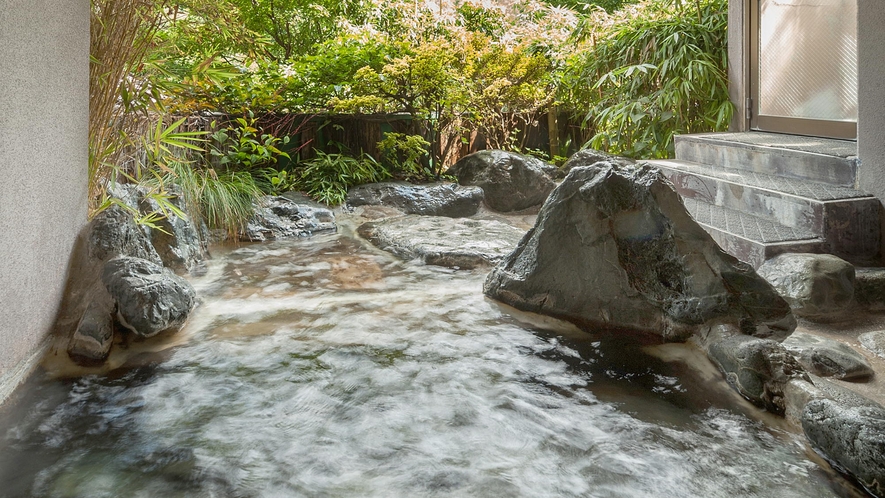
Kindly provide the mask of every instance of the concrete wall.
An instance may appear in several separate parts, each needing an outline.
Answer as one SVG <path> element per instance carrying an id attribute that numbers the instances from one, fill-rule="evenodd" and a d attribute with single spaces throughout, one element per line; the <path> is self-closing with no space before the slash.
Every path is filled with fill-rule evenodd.
<path id="1" fill-rule="evenodd" d="M 86 221 L 87 160 L 89 29 L 90 0 L 0 0 L 0 402 L 38 359 L 41 346 L 51 329 L 62 297 L 71 251 L 77 234 Z"/>
<path id="2" fill-rule="evenodd" d="M 858 188 L 877 196 L 880 200 L 885 201 L 885 0 L 858 0 L 858 86 L 859 90 L 858 105 L 858 155 L 860 159 L 860 165 L 858 169 Z"/>

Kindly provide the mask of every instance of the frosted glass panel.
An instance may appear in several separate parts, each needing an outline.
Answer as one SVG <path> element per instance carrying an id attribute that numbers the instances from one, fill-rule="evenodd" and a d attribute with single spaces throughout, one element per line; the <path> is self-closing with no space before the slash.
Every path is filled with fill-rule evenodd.
<path id="1" fill-rule="evenodd" d="M 760 0 L 759 41 L 759 95 L 758 112 L 762 115 L 840 121 L 857 121 L 857 0 Z"/>

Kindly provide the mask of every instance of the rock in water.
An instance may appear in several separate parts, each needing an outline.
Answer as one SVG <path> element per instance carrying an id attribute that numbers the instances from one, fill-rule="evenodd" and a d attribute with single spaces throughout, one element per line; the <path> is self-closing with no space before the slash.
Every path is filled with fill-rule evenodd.
<path id="1" fill-rule="evenodd" d="M 202 236 L 192 220 L 180 217 L 171 211 L 165 210 L 165 216 L 156 222 L 158 229 L 150 229 L 151 243 L 156 250 L 164 265 L 174 270 L 182 270 L 194 274 L 204 273 L 205 267 L 205 260 L 208 254 L 206 236 Z M 153 199 L 149 197 L 143 197 L 140 202 L 141 213 L 162 212 L 161 206 Z M 180 192 L 175 188 L 175 196 L 170 199 L 171 203 L 181 210 L 185 209 Z"/>
<path id="2" fill-rule="evenodd" d="M 100 261 L 105 261 L 117 256 L 127 256 L 145 259 L 158 264 L 163 262 L 151 242 L 146 229 L 136 224 L 132 215 L 119 206 L 113 205 L 96 215 L 87 227 L 88 247 L 88 257 Z"/>
<path id="3" fill-rule="evenodd" d="M 471 154 L 461 159 L 449 169 L 448 173 L 456 176 L 461 185 L 478 186 L 484 191 L 485 201 L 490 208 L 503 212 L 522 210 L 543 203 L 555 186 L 552 176 L 557 172 L 555 167 L 533 157 L 497 150 L 487 150 Z"/>
<path id="4" fill-rule="evenodd" d="M 857 338 L 863 347 L 885 360 L 885 331 L 874 331 L 862 334 Z"/>
<path id="5" fill-rule="evenodd" d="M 75 362 L 81 365 L 92 365 L 102 363 L 109 355 L 113 340 L 113 331 L 112 306 L 98 300 L 89 303 L 79 322 L 68 346 L 68 354 Z"/>
<path id="6" fill-rule="evenodd" d="M 466 269 L 495 264 L 513 249 L 523 235 L 523 231 L 498 221 L 411 215 L 367 223 L 359 226 L 358 233 L 380 248 L 407 259 L 419 258 L 428 264 Z"/>
<path id="7" fill-rule="evenodd" d="M 606 163 L 574 168 L 541 208 L 535 226 L 525 235 L 516 250 L 495 267 L 485 281 L 484 293 L 522 310 L 557 316 L 582 324 L 656 332 L 671 340 L 685 340 L 704 324 L 733 323 L 744 333 L 781 340 L 794 329 L 796 323 L 788 304 L 752 268 L 722 251 L 709 235 L 691 218 L 673 187 L 658 170 L 648 166 L 620 167 Z"/>
<path id="8" fill-rule="evenodd" d="M 768 260 L 758 270 L 759 275 L 769 281 L 791 306 L 796 315 L 808 317 L 820 317 L 843 311 L 853 303 L 854 293 L 855 271 L 853 265 L 835 256 L 825 254 L 787 253 Z"/>
<path id="9" fill-rule="evenodd" d="M 262 201 L 260 205 L 255 207 L 255 212 L 252 220 L 248 223 L 242 236 L 243 240 L 256 241 L 264 241 L 282 238 L 308 236 L 318 232 L 337 230 L 333 213 L 327 209 L 305 204 L 299 204 L 285 197 L 277 196 L 267 196 Z"/>
<path id="10" fill-rule="evenodd" d="M 810 372 L 821 377 L 831 377 L 843 380 L 863 380 L 873 376 L 874 372 L 868 361 L 859 353 L 847 345 L 837 341 L 802 332 L 795 332 L 783 342 L 783 346 Z"/>
<path id="11" fill-rule="evenodd" d="M 196 293 L 190 283 L 170 270 L 147 260 L 128 257 L 118 257 L 107 262 L 103 268 L 102 281 L 117 304 L 117 317 L 122 325 L 141 337 L 149 337 L 169 329 L 180 327 L 184 323 L 195 304 Z"/>
<path id="12" fill-rule="evenodd" d="M 829 399 L 819 399 L 808 402 L 802 414 L 802 428 L 814 447 L 839 467 L 854 475 L 860 483 L 876 496 L 885 496 L 885 409 L 875 404 L 851 406 Z"/>
<path id="13" fill-rule="evenodd" d="M 406 183 L 385 182 L 363 185 L 351 189 L 348 193 L 346 202 L 349 206 L 382 205 L 396 208 L 407 214 L 434 216 L 461 217 L 468 217 L 476 214 L 483 199 L 483 191 L 480 187 L 461 186 L 456 184 L 444 183 L 425 185 L 413 185 Z"/>
<path id="14" fill-rule="evenodd" d="M 805 371 L 802 367 L 781 344 L 773 340 L 758 338 L 740 334 L 736 334 L 718 338 L 707 345 L 708 356 L 719 366 L 729 384 L 748 400 L 772 413 L 783 414 L 786 408 L 785 395 L 786 387 L 789 381 L 796 378 L 807 379 Z"/>

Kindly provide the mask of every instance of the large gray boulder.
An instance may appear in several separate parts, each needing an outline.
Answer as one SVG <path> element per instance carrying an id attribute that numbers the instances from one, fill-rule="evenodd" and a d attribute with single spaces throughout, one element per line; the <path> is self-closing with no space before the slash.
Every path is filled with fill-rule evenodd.
<path id="1" fill-rule="evenodd" d="M 151 242 L 148 229 L 135 223 L 132 213 L 117 205 L 112 205 L 96 215 L 87 227 L 88 251 L 87 257 L 95 260 L 104 262 L 117 256 L 128 256 L 144 259 L 162 265 L 162 260 Z"/>
<path id="2" fill-rule="evenodd" d="M 150 241 L 165 266 L 177 271 L 186 271 L 192 274 L 199 274 L 205 272 L 205 260 L 208 254 L 208 234 L 202 233 L 190 219 L 178 216 L 173 212 L 160 206 L 155 200 L 149 197 L 143 197 L 140 202 L 140 209 L 142 213 L 158 212 L 165 212 L 165 216 L 154 224 L 158 227 L 150 230 Z M 169 201 L 184 213 L 185 208 L 182 197 L 175 194 Z"/>
<path id="3" fill-rule="evenodd" d="M 499 150 L 484 150 L 465 156 L 448 169 L 448 173 L 456 176 L 461 185 L 482 187 L 486 204 L 492 209 L 503 212 L 516 211 L 539 205 L 544 201 L 555 186 L 553 179 L 557 168 L 536 158 Z"/>
<path id="4" fill-rule="evenodd" d="M 835 256 L 824 254 L 796 253 L 787 253 L 768 260 L 757 270 L 760 276 L 766 279 L 790 305 L 796 315 L 812 318 L 822 318 L 834 313 L 842 312 L 853 303 L 855 274 L 853 265 Z"/>
<path id="5" fill-rule="evenodd" d="M 793 379 L 807 379 L 804 369 L 782 345 L 774 340 L 758 338 L 741 334 L 733 334 L 715 338 L 707 344 L 707 353 L 724 374 L 729 384 L 749 401 L 773 413 L 784 414 L 786 407 L 786 398 L 787 384 Z"/>
<path id="6" fill-rule="evenodd" d="M 267 196 L 256 206 L 253 218 L 247 225 L 242 236 L 242 240 L 255 241 L 263 241 L 284 238 L 309 236 L 319 232 L 336 231 L 337 227 L 333 213 L 328 209 L 306 204 L 300 204 L 281 196 Z"/>
<path id="7" fill-rule="evenodd" d="M 150 337 L 164 331 L 181 327 L 196 304 L 196 293 L 190 283 L 166 268 L 146 260 L 129 257 L 119 257 L 106 262 L 102 274 L 102 280 L 108 292 L 116 303 L 117 315 L 121 325 L 142 337 Z"/>
<path id="8" fill-rule="evenodd" d="M 466 269 L 495 264 L 513 249 L 523 235 L 523 231 L 498 221 L 457 218 L 410 215 L 365 223 L 358 228 L 358 233 L 378 247 L 406 259 L 420 259 L 428 264 Z"/>
<path id="9" fill-rule="evenodd" d="M 464 186 L 448 183 L 439 183 L 427 185 L 413 185 L 406 183 L 386 182 L 358 186 L 349 190 L 346 202 L 348 206 L 382 205 L 396 208 L 407 214 L 454 217 L 468 217 L 476 214 L 483 199 L 483 190 L 478 187 Z"/>
<path id="10" fill-rule="evenodd" d="M 115 203 L 96 215 L 80 234 L 73 250 L 71 268 L 62 304 L 54 327 L 59 335 L 68 338 L 67 354 L 77 364 L 92 365 L 102 362 L 108 355 L 113 343 L 116 328 L 113 324 L 117 302 L 102 279 L 109 261 L 118 258 L 135 258 L 153 266 L 154 270 L 165 264 L 180 271 L 200 272 L 203 260 L 207 255 L 205 243 L 208 235 L 193 226 L 187 218 L 176 216 L 167 210 L 168 218 L 153 222 L 168 233 L 135 222 L 135 216 L 159 210 L 160 206 L 149 196 L 150 190 L 143 186 L 127 184 L 113 184 L 108 187 L 109 194 L 116 199 Z M 180 198 L 171 198 L 172 203 L 181 209 L 183 205 Z"/>
<path id="11" fill-rule="evenodd" d="M 788 305 L 752 268 L 724 252 L 690 216 L 677 193 L 660 172 L 648 166 L 620 167 L 604 162 L 591 166 L 575 167 L 542 207 L 535 225 L 510 255 L 494 268 L 485 281 L 484 292 L 491 297 L 527 311 L 557 316 L 582 324 L 598 327 L 623 328 L 659 333 L 668 340 L 685 340 L 707 323 L 732 323 L 745 333 L 782 340 L 796 327 Z"/>
<path id="12" fill-rule="evenodd" d="M 559 170 L 558 174 L 564 177 L 575 167 L 591 165 L 597 162 L 608 162 L 622 167 L 626 167 L 635 164 L 633 160 L 619 156 L 615 156 L 599 150 L 591 149 L 583 149 L 574 153 L 562 166 Z"/>
<path id="13" fill-rule="evenodd" d="M 817 399 L 809 402 L 803 411 L 801 421 L 804 432 L 814 448 L 821 453 L 837 467 L 850 473 L 869 491 L 877 496 L 885 496 L 885 409 L 876 404 L 848 404 L 830 399 Z"/>
<path id="14" fill-rule="evenodd" d="M 799 362 L 806 369 L 810 372 L 821 377 L 831 377 L 842 380 L 865 380 L 872 376 L 874 372 L 870 364 L 863 356 L 846 344 L 830 339 L 802 332 L 794 332 L 791 336 L 784 340 L 782 344 Z"/>

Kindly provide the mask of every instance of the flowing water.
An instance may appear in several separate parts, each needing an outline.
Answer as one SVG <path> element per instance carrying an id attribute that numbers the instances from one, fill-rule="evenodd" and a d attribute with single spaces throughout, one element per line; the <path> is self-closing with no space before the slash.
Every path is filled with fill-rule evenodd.
<path id="1" fill-rule="evenodd" d="M 632 497 L 853 496 L 856 492 L 807 450 L 800 436 L 762 424 L 758 411 L 737 400 L 715 373 L 689 368 L 685 359 L 704 365 L 706 361 L 684 345 L 655 345 L 651 339 L 579 331 L 559 322 L 517 312 L 482 297 L 483 271 L 458 271 L 400 261 L 345 234 L 218 249 L 206 276 L 193 280 L 203 301 L 184 330 L 167 340 L 168 348 L 154 352 L 138 342 L 118 347 L 119 369 L 78 376 L 51 367 L 35 375 L 0 412 L 0 496 L 102 497 L 243 496 L 418 497 L 423 496 L 530 497 L 553 496 Z"/>

